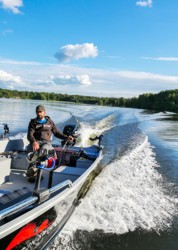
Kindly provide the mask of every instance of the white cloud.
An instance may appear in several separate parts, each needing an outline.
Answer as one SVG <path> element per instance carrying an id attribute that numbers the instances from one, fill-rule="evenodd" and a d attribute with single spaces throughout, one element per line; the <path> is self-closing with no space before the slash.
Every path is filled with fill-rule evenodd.
<path id="1" fill-rule="evenodd" d="M 136 72 L 128 71 L 120 71 L 116 73 L 119 77 L 127 78 L 132 79 L 147 80 L 158 81 L 156 80 L 160 81 L 176 83 L 178 83 L 178 76 L 168 76 L 164 75 L 156 74 L 145 72 L 138 72 L 134 71 Z"/>
<path id="2" fill-rule="evenodd" d="M 76 77 L 79 82 L 83 85 L 91 85 L 92 84 L 89 76 L 87 75 L 77 75 Z"/>
<path id="3" fill-rule="evenodd" d="M 14 75 L 2 70 L 0 70 L 0 87 L 2 88 L 11 89 L 15 89 L 25 87 L 25 83 L 24 82 L 20 76 Z"/>
<path id="4" fill-rule="evenodd" d="M 92 84 L 90 79 L 89 75 L 71 75 L 68 74 L 64 75 L 56 76 L 56 77 L 52 75 L 50 77 L 53 82 L 58 85 L 86 85 L 84 86 L 90 85 Z"/>
<path id="5" fill-rule="evenodd" d="M 13 82 L 18 84 L 22 83 L 22 81 L 21 77 L 14 75 L 11 74 L 5 71 L 1 70 L 0 71 L 0 81 L 7 82 Z"/>
<path id="6" fill-rule="evenodd" d="M 137 6 L 146 7 L 152 7 L 152 0 L 139 0 L 141 1 L 137 1 L 136 4 Z"/>
<path id="7" fill-rule="evenodd" d="M 35 66 L 39 65 L 43 65 L 43 63 L 36 62 L 30 61 L 19 61 L 8 59 L 0 58 L 0 64 L 5 64 L 9 65 L 7 64 L 12 65 L 30 65 L 28 66 L 33 65 L 37 65 Z"/>
<path id="8" fill-rule="evenodd" d="M 95 47 L 93 43 L 83 43 L 85 44 L 80 44 L 72 45 L 72 44 L 61 47 L 59 52 L 56 53 L 55 56 L 58 60 L 59 61 L 63 61 L 68 62 L 72 60 L 84 58 L 93 58 L 97 56 L 98 54 L 98 50 L 96 46 Z"/>
<path id="9" fill-rule="evenodd" d="M 178 61 L 178 58 L 176 57 L 154 57 L 156 58 L 152 57 L 142 57 L 142 59 L 149 60 L 164 61 Z"/>
<path id="10" fill-rule="evenodd" d="M 23 1 L 21 0 L 0 0 L 1 5 L 2 3 L 2 8 L 5 9 L 12 11 L 14 14 L 19 14 L 20 12 L 19 8 L 23 6 Z"/>
<path id="11" fill-rule="evenodd" d="M 160 91 L 168 89 L 174 89 L 178 88 L 178 75 L 172 75 L 156 74 L 148 72 L 121 70 L 100 69 L 79 67 L 74 65 L 64 64 L 42 64 L 34 62 L 30 64 L 26 63 L 22 64 L 22 62 L 17 62 L 11 64 L 6 64 L 4 63 L 0 64 L 0 87 L 3 88 L 32 91 L 51 92 L 67 94 L 92 95 L 93 96 L 124 97 L 130 97 L 145 93 L 157 93 Z M 9 63 L 12 60 L 8 60 Z"/>

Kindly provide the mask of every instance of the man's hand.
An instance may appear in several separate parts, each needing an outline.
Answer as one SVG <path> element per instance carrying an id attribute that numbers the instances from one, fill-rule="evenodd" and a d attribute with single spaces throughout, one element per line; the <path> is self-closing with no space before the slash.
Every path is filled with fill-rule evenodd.
<path id="1" fill-rule="evenodd" d="M 40 148 L 38 142 L 36 141 L 34 141 L 32 145 L 33 151 L 35 151 L 39 149 Z"/>

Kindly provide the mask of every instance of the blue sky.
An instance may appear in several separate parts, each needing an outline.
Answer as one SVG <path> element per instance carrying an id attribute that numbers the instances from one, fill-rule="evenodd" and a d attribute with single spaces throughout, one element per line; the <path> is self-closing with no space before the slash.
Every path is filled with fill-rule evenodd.
<path id="1" fill-rule="evenodd" d="M 116 97 L 132 97 L 144 93 L 157 93 L 163 90 L 174 89 L 178 88 L 178 0 L 172 0 L 59 0 L 0 0 L 0 88 L 34 91 L 38 91 L 86 95 Z"/>

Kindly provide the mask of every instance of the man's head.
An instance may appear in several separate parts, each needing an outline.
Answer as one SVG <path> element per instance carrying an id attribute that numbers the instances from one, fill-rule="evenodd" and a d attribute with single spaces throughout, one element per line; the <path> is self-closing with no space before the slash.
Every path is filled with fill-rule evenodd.
<path id="1" fill-rule="evenodd" d="M 43 119 L 44 118 L 46 113 L 45 108 L 43 105 L 38 105 L 36 108 L 36 112 L 38 119 Z"/>

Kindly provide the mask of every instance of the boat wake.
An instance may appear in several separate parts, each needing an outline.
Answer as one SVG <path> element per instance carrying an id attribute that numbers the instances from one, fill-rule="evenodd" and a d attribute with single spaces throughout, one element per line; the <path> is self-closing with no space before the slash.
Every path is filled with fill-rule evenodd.
<path id="1" fill-rule="evenodd" d="M 82 135 L 79 141 L 79 145 L 88 146 L 90 145 L 91 141 L 89 139 L 90 137 L 94 137 L 100 135 L 104 133 L 112 128 L 112 122 L 114 118 L 112 115 L 110 115 L 97 122 L 93 122 L 92 124 L 87 122 L 80 122 L 80 129 L 79 133 Z"/>
<path id="2" fill-rule="evenodd" d="M 150 231 L 154 230 L 159 234 L 160 231 L 168 229 L 172 225 L 173 218 L 176 214 L 178 199 L 169 193 L 171 183 L 166 183 L 163 177 L 158 171 L 159 166 L 155 158 L 154 150 L 148 141 L 147 136 L 141 133 L 137 124 L 124 125 L 113 129 L 107 119 L 109 131 L 106 128 L 105 135 L 106 139 L 105 144 L 110 143 L 109 138 L 107 135 L 113 133 L 116 139 L 114 145 L 112 141 L 114 156 L 110 162 L 107 161 L 107 165 L 95 179 L 90 189 L 67 223 L 61 235 L 55 240 L 56 249 L 81 249 L 76 247 L 75 241 L 77 232 L 81 231 L 91 233 L 97 230 L 102 230 L 103 233 L 110 233 L 119 235 L 134 231 L 138 229 Z M 126 129 L 127 133 L 120 133 Z M 107 148 L 109 145 L 103 145 Z M 92 132 L 91 127 L 89 132 Z M 75 245 L 75 248 L 71 246 Z"/>

